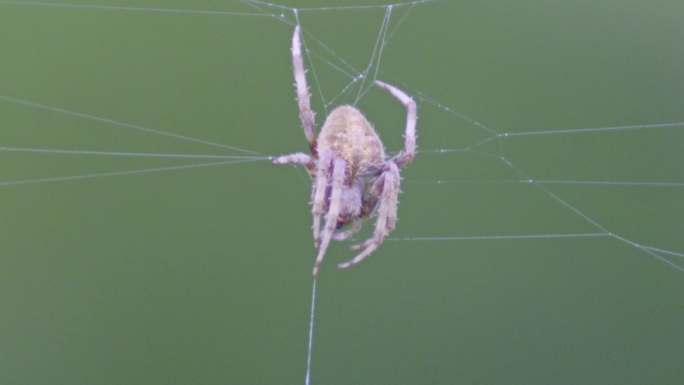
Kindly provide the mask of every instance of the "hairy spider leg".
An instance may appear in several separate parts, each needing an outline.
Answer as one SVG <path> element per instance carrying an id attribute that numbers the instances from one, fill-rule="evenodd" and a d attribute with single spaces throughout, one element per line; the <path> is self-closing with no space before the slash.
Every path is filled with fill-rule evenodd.
<path id="1" fill-rule="evenodd" d="M 330 169 L 333 158 L 333 153 L 329 149 L 321 153 L 319 158 L 313 193 L 312 204 L 312 212 L 313 222 L 312 226 L 314 243 L 314 248 L 319 249 L 320 239 L 321 217 L 324 213 L 326 200 L 326 191 L 330 174 Z"/>
<path id="2" fill-rule="evenodd" d="M 290 154 L 279 156 L 273 159 L 273 164 L 281 165 L 288 164 L 292 164 L 301 165 L 307 167 L 312 161 L 312 157 L 307 154 L 301 153 L 293 153 Z"/>
<path id="3" fill-rule="evenodd" d="M 280 156 L 273 158 L 272 163 L 276 165 L 284 165 L 289 164 L 300 165 L 305 167 L 310 176 L 314 175 L 316 167 L 315 162 L 312 156 L 299 152 Z"/>
<path id="4" fill-rule="evenodd" d="M 372 237 L 358 246 L 365 249 L 351 260 L 337 265 L 342 269 L 351 267 L 361 262 L 369 255 L 378 248 L 388 234 L 395 228 L 397 219 L 397 214 L 398 196 L 400 188 L 400 175 L 398 166 L 393 162 L 387 162 L 387 170 L 383 172 L 384 181 L 379 202 L 378 216 Z"/>
<path id="5" fill-rule="evenodd" d="M 317 157 L 316 141 L 315 134 L 315 113 L 311 110 L 310 95 L 305 72 L 301 48 L 300 27 L 301 26 L 297 25 L 292 38 L 292 50 L 293 72 L 295 81 L 296 97 L 299 109 L 299 117 L 306 137 L 310 145 L 312 157 L 302 153 L 297 153 L 285 155 L 277 157 L 273 160 L 273 164 L 281 165 L 288 164 L 298 164 L 306 167 L 310 174 L 315 173 L 315 165 L 312 159 Z"/>
<path id="6" fill-rule="evenodd" d="M 316 157 L 315 120 L 315 114 L 311 108 L 309 88 L 307 84 L 306 75 L 303 60 L 301 47 L 300 26 L 296 25 L 292 40 L 292 55 L 294 79 L 295 79 L 296 97 L 299 108 L 299 117 L 306 137 L 309 142 L 313 156 Z"/>
<path id="7" fill-rule="evenodd" d="M 404 150 L 402 151 L 393 158 L 394 162 L 402 168 L 414 159 L 416 151 L 416 129 L 415 131 L 417 120 L 417 106 L 414 100 L 401 90 L 391 85 L 376 79 L 375 84 L 388 92 L 402 103 L 407 111 L 405 132 L 404 136 L 405 146 Z"/>
<path id="8" fill-rule="evenodd" d="M 346 166 L 346 161 L 336 157 L 333 162 L 332 179 L 332 185 L 330 197 L 330 202 L 326 218 L 325 226 L 323 230 L 320 245 L 313 270 L 313 276 L 316 277 L 332 237 L 337 225 L 337 221 L 341 210 L 342 191 L 345 178 Z"/>

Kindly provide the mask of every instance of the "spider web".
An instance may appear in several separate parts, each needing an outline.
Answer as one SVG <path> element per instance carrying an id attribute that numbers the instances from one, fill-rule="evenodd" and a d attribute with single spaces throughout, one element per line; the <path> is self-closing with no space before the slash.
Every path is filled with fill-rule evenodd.
<path id="1" fill-rule="evenodd" d="M 371 86 L 378 77 L 402 87 L 419 101 L 419 159 L 405 174 L 399 227 L 390 242 L 437 250 L 444 247 L 474 251 L 464 243 L 479 242 L 494 250 L 501 241 L 509 247 L 547 247 L 550 243 L 566 249 L 594 248 L 611 257 L 607 265 L 657 263 L 665 269 L 648 273 L 677 287 L 684 269 L 684 247 L 681 243 L 681 190 L 684 186 L 680 155 L 684 122 L 675 109 L 647 104 L 648 111 L 624 111 L 619 102 L 635 105 L 632 99 L 607 102 L 602 106 L 586 105 L 564 94 L 544 95 L 557 103 L 540 103 L 555 110 L 534 112 L 533 119 L 508 110 L 496 116 L 493 108 L 534 110 L 510 100 L 491 95 L 492 103 L 483 106 L 484 95 L 475 95 L 472 102 L 457 89 L 475 90 L 474 81 L 487 82 L 485 75 L 469 79 L 470 71 L 439 67 L 438 61 L 448 49 L 460 53 L 468 37 L 445 37 L 440 30 L 430 31 L 426 17 L 433 10 L 460 8 L 437 0 L 427 0 L 389 4 L 333 5 L 281 4 L 252 0 L 229 3 L 207 1 L 205 9 L 179 1 L 124 5 L 110 2 L 0 1 L 0 6 L 25 12 L 75 14 L 75 18 L 106 13 L 108 17 L 191 16 L 207 18 L 209 34 L 221 30 L 219 19 L 242 25 L 256 23 L 262 31 L 276 30 L 286 45 L 292 25 L 302 24 L 309 79 L 319 122 L 331 107 L 343 103 L 355 104 L 368 111 L 381 110 L 394 114 L 387 118 L 372 115 L 390 149 L 398 150 L 401 142 L 397 129 L 403 127 L 400 109 Z M 32 127 L 51 127 L 56 119 L 67 118 L 77 132 L 75 144 L 38 130 L 29 135 L 8 133 L 0 150 L 14 161 L 37 155 L 41 160 L 7 172 L 0 187 L 73 181 L 267 162 L 274 153 L 290 151 L 261 141 L 257 146 L 234 146 L 251 127 L 245 118 L 231 121 L 231 126 L 241 127 L 224 137 L 215 134 L 223 127 L 198 133 L 190 118 L 168 116 L 169 130 L 122 120 L 120 116 L 135 116 L 139 111 L 99 105 L 83 94 L 80 103 L 93 108 L 65 107 L 79 103 L 54 104 L 31 98 L 29 91 L 38 92 L 42 86 L 40 76 L 23 90 L 26 97 L 0 93 L 0 100 L 8 106 L 4 114 L 17 114 L 15 120 Z M 518 80 L 499 84 L 500 88 L 535 87 L 531 83 L 569 74 L 541 73 L 538 79 L 524 79 L 524 71 Z M 306 383 L 310 383 L 316 285 L 314 281 L 308 344 Z M 604 125 L 582 124 L 582 108 L 608 122 L 610 112 L 618 112 L 618 118 Z M 681 84 L 681 74 L 672 63 L 681 63 L 681 54 L 662 63 L 674 84 Z M 274 87 L 272 99 L 291 101 L 291 88 Z M 515 10 L 514 5 L 497 9 L 484 6 L 479 10 L 484 14 Z M 51 98 L 58 101 L 68 90 L 66 85 L 58 84 Z M 415 75 L 396 63 L 405 61 L 419 64 Z M 551 55 L 532 56 L 549 66 L 557 63 Z M 434 46 L 427 45 L 416 36 L 443 38 Z M 119 133 L 140 133 L 133 144 Z M 108 159 L 93 166 L 80 157 Z M 293 115 L 294 104 L 285 104 L 283 116 Z M 642 104 L 655 91 L 633 97 Z M 681 89 L 672 86 L 671 98 L 681 98 Z M 91 73 L 83 73 L 83 80 L 98 83 Z M 92 137 L 93 127 L 110 130 Z M 590 59 L 590 65 L 605 68 L 609 65 Z M 319 357 L 322 366 L 330 352 L 323 350 Z M 59 171 L 70 167 L 83 171 L 67 174 Z M 41 53 L 21 52 L 31 58 L 41 58 Z M 479 58 L 464 57 L 464 69 L 473 61 Z M 337 32 L 340 22 L 347 25 L 344 34 Z M 150 100 L 146 108 L 164 109 Z M 179 45 L 192 51 L 192 40 Z M 260 49 L 257 42 L 242 52 Z M 631 78 L 631 85 L 650 85 Z M 490 74 L 494 80 L 513 76 Z M 563 126 L 543 125 L 547 122 L 563 122 Z M 415 263 L 440 264 L 440 259 Z M 489 64 L 483 72 L 501 67 Z M 290 66 L 281 65 L 284 78 Z M 529 50 L 550 49 L 542 44 Z M 414 56 L 434 54 L 419 61 Z M 413 195 L 424 197 L 422 201 L 410 199 Z M 240 103 L 236 107 L 256 111 Z M 199 148 L 217 150 L 208 154 Z M 473 25 L 485 29 L 485 22 Z"/>

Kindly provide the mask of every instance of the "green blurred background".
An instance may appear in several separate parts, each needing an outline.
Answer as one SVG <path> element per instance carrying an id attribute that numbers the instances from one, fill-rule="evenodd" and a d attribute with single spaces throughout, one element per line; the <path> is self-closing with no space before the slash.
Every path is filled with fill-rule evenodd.
<path id="1" fill-rule="evenodd" d="M 684 125 L 663 129 L 511 137 L 478 147 L 481 152 L 434 152 L 463 147 L 487 138 L 489 132 L 456 116 L 460 112 L 504 133 L 683 121 L 684 89 L 684 3 L 678 0 L 521 1 L 444 1 L 394 8 L 378 77 L 420 93 L 419 145 L 423 152 L 405 173 L 396 237 L 355 270 L 338 272 L 335 263 L 354 256 L 343 243 L 332 246 L 320 277 L 312 376 L 314 384 L 681 384 L 684 380 L 684 273 L 614 237 L 498 240 L 489 236 L 602 232 L 536 185 L 509 182 L 520 178 L 497 157 L 503 153 L 517 168 L 537 179 L 665 182 L 684 181 Z M 309 183 L 301 170 L 257 162 L 138 175 L 16 185 L 9 181 L 186 165 L 208 161 L 0 152 L 0 262 L 0 384 L 132 385 L 137 384 L 298 384 L 303 382 L 313 253 L 308 206 Z M 224 149 L 180 140 L 39 107 L 35 103 L 272 154 L 306 150 L 306 143 L 297 118 L 290 66 L 291 11 L 230 0 L 70 1 L 66 7 L 49 2 L 0 2 L 0 147 L 200 154 L 240 154 Z M 684 251 L 683 187 L 555 184 L 544 188 L 610 230 L 632 241 L 677 251 Z M 328 101 L 350 82 L 346 74 L 367 67 L 385 8 L 300 11 L 318 82 L 309 71 L 319 122 L 325 114 L 317 86 Z M 392 151 L 400 148 L 404 117 L 402 107 L 380 91 L 373 90 L 359 103 Z M 279 1 L 293 7 L 364 5 L 363 1 Z M 486 236 L 482 240 L 410 241 L 401 238 Z M 351 89 L 335 102 L 350 103 L 358 89 Z M 231 15 L 227 12 L 272 13 L 280 16 Z M 683 267 L 683 257 L 667 256 Z"/>

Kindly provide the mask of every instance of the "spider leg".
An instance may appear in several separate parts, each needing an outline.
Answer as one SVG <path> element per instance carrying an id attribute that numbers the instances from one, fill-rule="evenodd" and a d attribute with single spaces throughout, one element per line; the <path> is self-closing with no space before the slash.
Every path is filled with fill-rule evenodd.
<path id="1" fill-rule="evenodd" d="M 279 156 L 274 158 L 272 162 L 277 165 L 293 164 L 302 165 L 308 168 L 308 167 L 312 162 L 312 157 L 306 154 L 302 153 L 295 153 Z"/>
<path id="2" fill-rule="evenodd" d="M 371 244 L 373 243 L 374 239 L 375 238 L 370 238 L 360 243 L 350 246 L 350 249 L 356 251 L 361 250 L 366 248 Z"/>
<path id="3" fill-rule="evenodd" d="M 336 227 L 339 214 L 341 210 L 342 190 L 345 177 L 346 163 L 343 159 L 335 159 L 333 162 L 332 189 L 330 197 L 330 202 L 326 218 L 325 226 L 323 230 L 320 245 L 313 270 L 313 277 L 317 276 L 320 267 Z"/>
<path id="4" fill-rule="evenodd" d="M 362 222 L 358 220 L 354 220 L 351 225 L 351 228 L 341 231 L 335 232 L 332 237 L 332 239 L 338 241 L 342 241 L 346 240 L 350 238 L 361 230 L 362 226 Z"/>
<path id="5" fill-rule="evenodd" d="M 320 227 L 321 217 L 324 212 L 326 200 L 326 191 L 329 179 L 331 165 L 333 158 L 333 153 L 328 150 L 321 152 L 318 162 L 317 172 L 315 178 L 312 202 L 313 231 L 314 245 L 318 250 L 320 239 Z"/>
<path id="6" fill-rule="evenodd" d="M 305 135 L 310 144 L 312 151 L 315 155 L 315 113 L 311 110 L 310 95 L 307 83 L 301 47 L 300 26 L 296 25 L 292 40 L 292 58 L 296 92 L 296 96 L 299 108 L 299 117 L 304 130 Z"/>
<path id="7" fill-rule="evenodd" d="M 301 165 L 305 167 L 309 173 L 309 175 L 313 175 L 315 168 L 315 164 L 313 158 L 309 155 L 302 153 L 293 153 L 289 154 L 280 156 L 273 158 L 272 163 L 276 165 L 283 165 L 290 164 Z"/>
<path id="8" fill-rule="evenodd" d="M 401 167 L 405 166 L 414 159 L 416 151 L 416 136 L 417 108 L 415 101 L 404 92 L 401 90 L 389 84 L 376 80 L 375 84 L 388 92 L 402 103 L 407 111 L 405 132 L 404 136 L 405 144 L 404 150 L 397 154 L 393 159 L 396 164 Z"/>
<path id="9" fill-rule="evenodd" d="M 363 248 L 362 252 L 352 259 L 344 263 L 338 264 L 338 268 L 348 268 L 357 264 L 363 260 L 375 250 L 377 249 L 384 239 L 395 227 L 397 219 L 397 213 L 398 197 L 400 185 L 400 176 L 398 166 L 393 162 L 387 162 L 388 169 L 383 173 L 384 181 L 379 202 L 378 215 L 374 230 L 373 237 L 360 244 L 358 248 Z"/>

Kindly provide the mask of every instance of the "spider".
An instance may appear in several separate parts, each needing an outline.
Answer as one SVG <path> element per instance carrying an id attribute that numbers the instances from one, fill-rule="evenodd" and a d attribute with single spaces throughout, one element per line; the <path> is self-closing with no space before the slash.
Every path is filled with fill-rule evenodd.
<path id="1" fill-rule="evenodd" d="M 292 164 L 304 166 L 313 180 L 311 197 L 314 246 L 317 250 L 312 276 L 317 277 L 323 259 L 331 240 L 347 240 L 361 229 L 361 220 L 373 215 L 378 215 L 372 238 L 351 247 L 361 252 L 352 259 L 337 266 L 341 268 L 348 268 L 361 262 L 381 245 L 385 238 L 395 227 L 397 220 L 398 195 L 400 191 L 400 170 L 414 159 L 416 151 L 416 134 L 417 106 L 413 99 L 395 86 L 376 80 L 375 85 L 388 92 L 403 104 L 407 112 L 404 140 L 404 149 L 392 158 L 387 158 L 382 142 L 371 124 L 358 109 L 350 105 L 339 106 L 330 112 L 317 138 L 315 132 L 315 115 L 310 106 L 310 95 L 305 74 L 301 46 L 300 27 L 296 25 L 292 39 L 292 57 L 297 101 L 299 108 L 299 117 L 312 154 L 296 153 L 273 158 L 274 165 Z M 325 225 L 321 225 L 322 215 L 325 215 Z"/>

